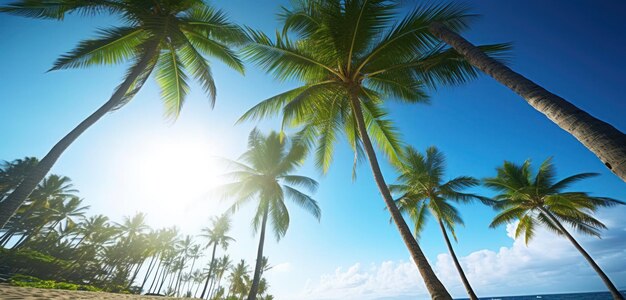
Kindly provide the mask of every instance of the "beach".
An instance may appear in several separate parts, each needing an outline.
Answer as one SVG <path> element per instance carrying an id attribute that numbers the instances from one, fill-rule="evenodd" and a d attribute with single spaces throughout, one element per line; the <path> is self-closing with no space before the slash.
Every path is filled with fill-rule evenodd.
<path id="1" fill-rule="evenodd" d="M 100 300 L 111 299 L 131 299 L 135 300 L 146 299 L 190 299 L 188 298 L 170 298 L 151 296 L 147 296 L 127 294 L 121 294 L 101 292 L 75 291 L 69 290 L 47 289 L 20 287 L 13 286 L 6 284 L 0 284 L 0 299 L 7 300 L 27 300 L 60 299 L 96 299 Z"/>

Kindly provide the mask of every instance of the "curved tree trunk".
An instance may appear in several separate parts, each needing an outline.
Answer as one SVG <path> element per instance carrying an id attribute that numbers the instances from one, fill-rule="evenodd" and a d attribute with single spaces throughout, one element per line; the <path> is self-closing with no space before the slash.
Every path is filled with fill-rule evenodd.
<path id="1" fill-rule="evenodd" d="M 539 209 L 546 214 L 550 219 L 559 229 L 574 246 L 582 255 L 596 272 L 600 277 L 604 283 L 607 287 L 612 296 L 616 300 L 624 300 L 624 297 L 619 291 L 608 277 L 604 272 L 597 264 L 593 259 L 566 229 L 556 217 L 550 212 L 543 208 Z"/>
<path id="2" fill-rule="evenodd" d="M 151 259 L 149 265 L 139 290 L 141 294 L 141 292 L 143 292 L 144 287 L 149 277 L 154 269 L 154 263 L 158 257 L 158 254 L 155 254 Z"/>
<path id="3" fill-rule="evenodd" d="M 217 242 L 215 242 L 213 247 L 212 256 L 209 267 L 209 272 L 202 292 L 200 298 L 203 299 L 206 293 L 210 279 L 212 275 L 213 268 L 215 259 L 215 255 L 217 244 Z"/>
<path id="4" fill-rule="evenodd" d="M 54 146 L 33 169 L 19 185 L 4 201 L 0 202 L 0 228 L 3 228 L 39 183 L 43 179 L 53 166 L 57 160 L 64 152 L 78 137 L 121 102 L 132 85 L 149 65 L 150 61 L 154 58 L 157 50 L 157 44 L 152 44 L 146 51 L 138 63 L 114 93 L 108 101 L 89 116 L 59 141 Z"/>
<path id="5" fill-rule="evenodd" d="M 470 299 L 473 300 L 479 300 L 472 288 L 462 268 L 454 251 L 443 222 L 439 218 L 438 222 L 442 231 L 446 244 L 454 263 L 457 270 L 461 278 L 463 284 L 467 292 Z"/>
<path id="6" fill-rule="evenodd" d="M 611 125 L 590 115 L 566 100 L 550 92 L 528 79 L 486 55 L 476 47 L 462 37 L 448 29 L 443 24 L 435 23 L 430 25 L 430 31 L 436 36 L 444 41 L 458 52 L 464 56 L 467 61 L 516 93 L 521 96 L 534 108 L 545 115 L 552 121 L 577 139 L 600 159 L 606 167 L 619 177 L 626 182 L 626 135 Z"/>
<path id="7" fill-rule="evenodd" d="M 359 131 L 363 144 L 364 149 L 367 155 L 378 188 L 391 215 L 392 219 L 396 226 L 417 267 L 432 298 L 436 300 L 446 299 L 451 300 L 452 298 L 446 289 L 437 277 L 402 216 L 393 199 L 380 169 L 375 152 L 368 134 L 364 119 L 362 109 L 356 94 L 352 94 L 350 99 Z"/>
<path id="8" fill-rule="evenodd" d="M 160 274 L 159 271 L 163 272 L 162 271 L 161 268 L 162 264 L 162 260 L 160 256 L 159 260 L 154 276 L 150 286 L 148 290 L 149 293 L 153 292 L 153 287 L 156 288 L 155 283 L 158 279 Z"/>
<path id="9" fill-rule="evenodd" d="M 247 300 L 255 300 L 258 292 L 259 284 L 261 278 L 263 259 L 263 252 L 265 235 L 266 229 L 266 225 L 268 216 L 268 212 L 269 204 L 265 209 L 262 221 L 262 226 L 261 228 L 259 242 L 255 267 L 253 279 L 250 291 Z"/>

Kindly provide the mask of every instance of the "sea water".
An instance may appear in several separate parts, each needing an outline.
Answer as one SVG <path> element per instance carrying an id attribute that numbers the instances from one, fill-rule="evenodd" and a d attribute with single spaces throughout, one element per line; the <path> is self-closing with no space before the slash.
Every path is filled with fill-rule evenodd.
<path id="1" fill-rule="evenodd" d="M 590 292 L 588 293 L 580 293 L 558 294 L 541 294 L 521 296 L 513 296 L 491 297 L 480 297 L 481 300 L 540 300 L 538 299 L 545 300 L 612 300 L 611 294 L 608 292 Z M 621 292 L 626 298 L 626 291 L 621 291 Z"/>

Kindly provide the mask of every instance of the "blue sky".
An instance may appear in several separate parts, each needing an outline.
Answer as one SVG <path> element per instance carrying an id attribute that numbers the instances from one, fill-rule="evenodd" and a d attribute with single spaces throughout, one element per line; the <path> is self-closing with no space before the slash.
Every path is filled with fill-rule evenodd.
<path id="1" fill-rule="evenodd" d="M 213 67 L 218 89 L 217 104 L 213 112 L 196 84 L 177 123 L 165 121 L 156 86 L 152 80 L 124 109 L 108 115 L 88 131 L 62 156 L 52 172 L 71 177 L 93 213 L 102 213 L 116 220 L 139 211 L 147 212 L 149 223 L 155 227 L 176 225 L 192 235 L 227 206 L 212 199 L 209 189 L 220 182 L 221 167 L 213 161 L 216 156 L 235 158 L 244 151 L 247 134 L 255 125 L 265 130 L 276 129 L 277 120 L 233 125 L 237 118 L 254 104 L 295 84 L 277 82 L 249 63 L 245 78 L 216 62 Z M 344 141 L 340 143 L 330 172 L 324 177 L 308 162 L 301 172 L 319 179 L 321 186 L 316 195 L 323 212 L 321 223 L 292 206 L 292 222 L 286 237 L 278 243 L 269 238 L 265 251 L 276 268 L 268 273 L 272 293 L 283 299 L 414 299 L 426 295 L 396 230 L 390 224 L 366 163 L 360 166 L 356 183 L 351 180 L 352 155 Z M 621 1 L 508 1 L 487 0 L 472 2 L 474 11 L 482 15 L 464 35 L 474 43 L 513 42 L 512 68 L 621 130 L 626 132 L 626 108 L 623 52 L 626 48 L 626 4 Z M 431 91 L 431 104 L 410 106 L 391 103 L 389 107 L 405 142 L 421 150 L 434 144 L 447 155 L 449 176 L 468 175 L 480 178 L 492 175 L 504 159 L 519 162 L 530 158 L 537 164 L 551 155 L 562 177 L 581 172 L 597 172 L 602 175 L 574 187 L 601 196 L 626 199 L 626 185 L 604 168 L 593 154 L 506 88 L 484 75 L 465 86 Z M 0 113 L 0 159 L 10 160 L 26 156 L 43 156 L 49 148 L 74 126 L 108 99 L 124 72 L 124 66 L 46 72 L 56 57 L 72 48 L 81 39 L 92 37 L 95 29 L 117 22 L 113 19 L 69 17 L 65 22 L 43 21 L 0 15 L 1 108 Z M 459 242 L 455 247 L 479 296 L 604 290 L 602 283 L 568 243 L 543 232 L 527 247 L 509 237 L 504 227 L 495 230 L 486 228 L 494 214 L 489 208 L 473 205 L 460 207 L 466 226 L 458 229 Z M 583 238 L 582 242 L 619 287 L 626 290 L 626 226 L 622 221 L 626 208 L 598 212 L 610 227 L 603 240 Z M 234 21 L 271 33 L 278 25 L 275 16 L 281 1 L 232 0 L 215 3 L 228 12 Z M 465 295 L 451 267 L 439 229 L 429 225 L 420 243 L 441 278 L 457 297 Z M 234 218 L 236 243 L 228 250 L 232 258 L 253 261 L 257 239 L 250 234 L 250 210 L 243 210 Z M 383 170 L 390 183 L 396 176 L 386 163 Z M 490 196 L 491 192 L 479 188 L 474 191 Z"/>

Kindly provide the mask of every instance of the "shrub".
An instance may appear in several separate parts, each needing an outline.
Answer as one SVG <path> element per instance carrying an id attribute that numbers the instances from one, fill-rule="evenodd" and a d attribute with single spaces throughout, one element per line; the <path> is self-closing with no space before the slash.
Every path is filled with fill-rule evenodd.
<path id="1" fill-rule="evenodd" d="M 42 280 L 38 278 L 32 276 L 17 274 L 10 278 L 9 283 L 16 286 L 24 287 L 28 287 L 50 289 L 77 290 L 92 291 L 97 292 L 102 290 L 98 288 L 90 285 L 82 285 L 64 282 L 57 282 L 53 280 Z"/>

